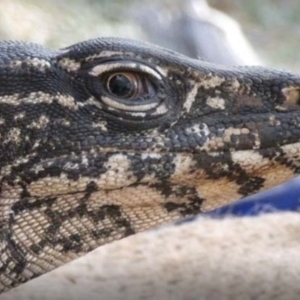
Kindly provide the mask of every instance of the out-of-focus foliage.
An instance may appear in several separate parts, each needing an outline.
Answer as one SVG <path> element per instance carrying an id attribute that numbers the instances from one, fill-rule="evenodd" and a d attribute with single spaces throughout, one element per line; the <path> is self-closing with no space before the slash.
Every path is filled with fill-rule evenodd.
<path id="1" fill-rule="evenodd" d="M 0 0 L 0 38 L 5 39 L 17 39 L 31 41 L 47 45 L 51 47 L 62 47 L 90 38 L 102 36 L 118 36 L 144 39 L 143 31 L 136 24 L 132 12 L 138 13 L 141 6 L 156 2 L 164 2 L 170 9 L 170 14 L 180 8 L 180 0 L 139 0 L 119 0 L 115 1 L 105 0 L 51 0 L 47 1 L 31 0 Z M 220 9 L 232 16 L 240 23 L 244 31 L 258 53 L 270 65 L 288 68 L 295 70 L 300 70 L 300 53 L 299 49 L 300 39 L 300 0 L 209 0 L 210 5 Z M 154 15 L 153 22 L 157 21 Z"/>
<path id="2" fill-rule="evenodd" d="M 140 37 L 137 29 L 131 24 L 130 20 L 125 20 L 121 22 L 121 16 L 122 8 L 127 1 L 123 1 L 120 5 L 118 1 L 109 5 L 109 1 L 83 0 L 51 0 L 47 1 L 31 0 L 0 0 L 0 37 L 3 39 L 19 39 L 47 45 L 51 47 L 62 47 L 86 39 L 101 36 L 109 36 Z"/>
<path id="3" fill-rule="evenodd" d="M 228 13 L 236 19 L 241 25 L 246 35 L 254 46 L 256 50 L 270 65 L 287 68 L 300 72 L 300 53 L 299 49 L 300 43 L 300 0 L 209 0 L 209 3 L 213 6 Z"/>

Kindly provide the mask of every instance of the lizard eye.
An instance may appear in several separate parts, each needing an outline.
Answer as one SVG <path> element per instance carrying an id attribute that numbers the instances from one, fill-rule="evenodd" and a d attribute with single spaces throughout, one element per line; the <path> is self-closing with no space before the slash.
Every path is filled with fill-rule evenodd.
<path id="1" fill-rule="evenodd" d="M 89 70 L 89 75 L 87 85 L 92 95 L 98 100 L 95 104 L 100 107 L 103 111 L 107 111 L 111 114 L 115 114 L 122 113 L 124 117 L 126 113 L 131 118 L 142 118 L 146 114 L 153 115 L 157 117 L 164 114 L 168 111 L 166 107 L 166 87 L 164 83 L 164 78 L 160 71 L 153 67 L 136 62 L 124 61 L 112 61 L 97 65 Z"/>
<path id="2" fill-rule="evenodd" d="M 154 94 L 154 87 L 150 80 L 144 76 L 140 73 L 126 72 L 116 72 L 110 74 L 104 78 L 104 85 L 108 91 L 111 95 L 119 98 L 128 99 L 133 99 Z"/>

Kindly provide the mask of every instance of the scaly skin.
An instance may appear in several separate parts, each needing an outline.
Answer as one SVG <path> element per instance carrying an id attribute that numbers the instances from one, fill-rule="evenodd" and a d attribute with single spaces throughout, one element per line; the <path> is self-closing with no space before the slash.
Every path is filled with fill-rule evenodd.
<path id="1" fill-rule="evenodd" d="M 57 51 L 51 51 L 35 44 L 0 42 L 0 100 L 1 240 L 0 291 L 6 290 L 63 264 L 101 245 L 160 224 L 209 210 L 285 181 L 299 173 L 300 134 L 299 101 L 300 75 L 263 68 L 226 68 L 191 59 L 153 45 L 121 39 L 106 38 L 88 41 Z M 130 98 L 118 97 L 108 90 L 108 77 L 120 72 L 142 78 L 143 83 L 137 95 Z"/>

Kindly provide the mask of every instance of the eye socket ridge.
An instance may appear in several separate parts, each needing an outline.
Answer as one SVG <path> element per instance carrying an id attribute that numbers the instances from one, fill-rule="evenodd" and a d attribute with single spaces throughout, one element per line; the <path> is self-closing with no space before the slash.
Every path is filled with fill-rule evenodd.
<path id="1" fill-rule="evenodd" d="M 158 80 L 162 80 L 162 76 L 158 70 L 145 64 L 140 64 L 142 63 L 131 61 L 133 62 L 125 61 L 108 61 L 110 62 L 102 63 L 92 68 L 89 72 L 90 75 L 97 77 L 102 75 L 106 73 L 113 72 L 120 70 L 131 72 L 138 72 L 146 74 Z"/>

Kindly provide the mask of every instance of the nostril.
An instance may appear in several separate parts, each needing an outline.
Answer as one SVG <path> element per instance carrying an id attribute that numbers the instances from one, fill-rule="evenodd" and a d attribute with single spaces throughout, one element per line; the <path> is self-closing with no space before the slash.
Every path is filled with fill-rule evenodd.
<path id="1" fill-rule="evenodd" d="M 282 89 L 282 93 L 284 94 L 285 98 L 285 103 L 291 105 L 300 105 L 300 88 L 298 87 L 287 87 Z"/>

